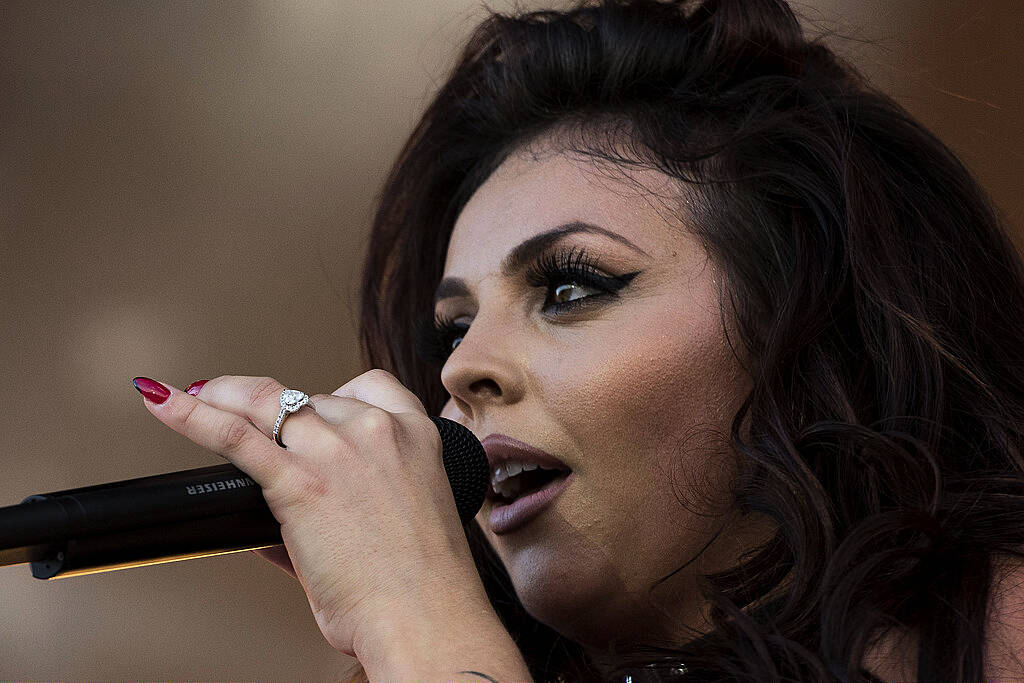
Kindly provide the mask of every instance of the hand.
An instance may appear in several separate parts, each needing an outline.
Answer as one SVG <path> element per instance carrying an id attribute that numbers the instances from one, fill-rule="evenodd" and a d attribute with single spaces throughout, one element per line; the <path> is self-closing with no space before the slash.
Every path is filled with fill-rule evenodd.
<path id="1" fill-rule="evenodd" d="M 279 433 L 288 450 L 278 447 L 272 435 L 284 386 L 271 378 L 224 376 L 205 382 L 196 398 L 172 387 L 163 403 L 145 402 L 147 409 L 162 422 L 198 444 L 221 455 L 251 476 L 262 488 L 268 506 L 280 525 L 286 553 L 272 549 L 264 555 L 300 580 L 321 631 L 334 648 L 355 656 L 361 638 L 375 638 L 410 609 L 452 618 L 468 604 L 478 610 L 483 593 L 442 463 L 440 435 L 418 399 L 388 372 L 372 369 L 328 395 L 311 395 L 309 404 L 286 418 Z"/>

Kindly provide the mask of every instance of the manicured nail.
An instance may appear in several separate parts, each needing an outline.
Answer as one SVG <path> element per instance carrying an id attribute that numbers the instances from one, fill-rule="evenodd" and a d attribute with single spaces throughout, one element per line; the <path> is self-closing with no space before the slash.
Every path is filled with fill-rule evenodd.
<path id="1" fill-rule="evenodd" d="M 137 377 L 132 380 L 135 387 L 146 399 L 156 404 L 162 404 L 170 395 L 169 389 L 160 383 L 148 378 L 142 377 Z"/>
<path id="2" fill-rule="evenodd" d="M 197 397 L 202 388 L 208 380 L 200 380 L 195 382 L 194 382 L 187 387 L 186 393 Z"/>

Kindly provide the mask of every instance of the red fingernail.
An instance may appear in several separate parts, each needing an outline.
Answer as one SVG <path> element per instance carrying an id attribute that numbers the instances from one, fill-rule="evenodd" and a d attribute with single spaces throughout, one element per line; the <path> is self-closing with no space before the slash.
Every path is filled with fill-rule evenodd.
<path id="1" fill-rule="evenodd" d="M 203 386 L 208 380 L 201 380 L 194 382 L 187 387 L 186 392 L 187 393 L 194 396 L 198 396 L 199 393 Z"/>
<path id="2" fill-rule="evenodd" d="M 137 377 L 132 380 L 135 388 L 148 400 L 156 404 L 161 404 L 170 396 L 170 392 L 168 388 L 156 381 L 145 377 Z"/>

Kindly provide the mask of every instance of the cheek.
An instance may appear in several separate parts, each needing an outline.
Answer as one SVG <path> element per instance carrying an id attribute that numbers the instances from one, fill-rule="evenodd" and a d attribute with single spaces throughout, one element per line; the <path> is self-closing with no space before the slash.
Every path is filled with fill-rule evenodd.
<path id="1" fill-rule="evenodd" d="M 570 357 L 563 358 L 545 382 L 548 404 L 570 432 L 581 439 L 581 446 L 593 446 L 594 442 L 613 444 L 631 453 L 634 463 L 640 453 L 677 450 L 680 446 L 700 437 L 702 430 L 721 430 L 727 440 L 729 425 L 750 384 L 717 325 L 702 318 L 695 320 L 681 319 L 675 324 L 649 325 L 640 336 L 635 328 L 614 330 L 599 341 L 591 339 Z"/>
<path id="2" fill-rule="evenodd" d="M 614 330 L 598 341 L 592 336 L 570 360 L 564 359 L 548 376 L 545 404 L 578 449 L 580 482 L 586 488 L 585 503 L 590 509 L 576 512 L 590 524 L 586 535 L 622 541 L 624 529 L 643 530 L 633 539 L 645 539 L 658 554 L 668 546 L 683 550 L 696 542 L 692 534 L 704 535 L 710 519 L 692 513 L 724 513 L 729 503 L 734 461 L 728 450 L 728 433 L 731 422 L 749 387 L 749 381 L 732 354 L 715 317 L 711 320 L 682 317 L 658 324 L 655 316 L 639 335 L 636 327 Z M 638 557 L 650 554 L 639 549 Z"/>

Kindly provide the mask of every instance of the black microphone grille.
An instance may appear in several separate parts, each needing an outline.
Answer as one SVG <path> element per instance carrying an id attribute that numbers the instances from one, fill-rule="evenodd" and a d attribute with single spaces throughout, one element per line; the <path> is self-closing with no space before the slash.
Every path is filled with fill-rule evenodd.
<path id="1" fill-rule="evenodd" d="M 430 416 L 438 430 L 442 441 L 442 456 L 445 469 L 463 525 L 468 524 L 481 508 L 489 486 L 489 465 L 482 445 L 472 432 L 462 425 L 446 418 Z"/>

